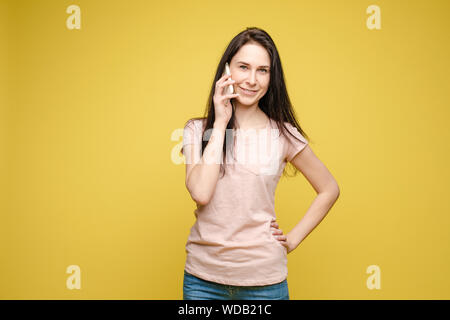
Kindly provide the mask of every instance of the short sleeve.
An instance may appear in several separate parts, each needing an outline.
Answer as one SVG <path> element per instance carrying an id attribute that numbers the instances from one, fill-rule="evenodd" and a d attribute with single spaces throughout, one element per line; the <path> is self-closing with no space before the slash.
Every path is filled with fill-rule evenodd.
<path id="1" fill-rule="evenodd" d="M 194 121 L 190 119 L 184 128 L 183 135 L 183 146 L 190 144 L 194 144 L 195 138 L 195 133 L 196 133 Z"/>
<path id="2" fill-rule="evenodd" d="M 293 137 L 288 133 L 286 134 L 288 135 L 287 140 L 287 145 L 285 149 L 286 150 L 286 154 L 285 158 L 288 162 L 292 161 L 295 156 L 302 150 L 305 148 L 308 143 L 308 142 L 298 130 L 296 127 L 287 122 L 285 122 L 285 124 L 288 129 L 296 138 Z M 296 139 L 297 138 L 301 140 L 300 141 Z"/>
<path id="3" fill-rule="evenodd" d="M 184 146 L 189 145 L 194 145 L 195 152 L 195 156 L 201 149 L 201 141 L 202 143 L 201 134 L 201 128 L 198 127 L 199 120 L 189 120 L 187 124 L 185 126 L 183 132 L 183 147 L 181 151 L 186 157 Z"/>

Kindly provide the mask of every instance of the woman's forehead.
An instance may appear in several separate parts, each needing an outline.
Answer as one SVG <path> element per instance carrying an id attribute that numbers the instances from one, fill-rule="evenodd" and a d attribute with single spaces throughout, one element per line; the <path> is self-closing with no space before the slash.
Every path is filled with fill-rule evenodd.
<path id="1" fill-rule="evenodd" d="M 232 60 L 245 62 L 247 64 L 254 66 L 270 66 L 270 57 L 266 49 L 260 45 L 256 44 L 246 44 L 241 47 L 232 59 Z"/>

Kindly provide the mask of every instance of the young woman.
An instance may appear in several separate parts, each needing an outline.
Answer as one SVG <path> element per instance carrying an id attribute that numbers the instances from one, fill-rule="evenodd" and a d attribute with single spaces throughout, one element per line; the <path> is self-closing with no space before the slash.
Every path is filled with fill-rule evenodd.
<path id="1" fill-rule="evenodd" d="M 273 40 L 265 31 L 258 28 L 247 28 L 232 39 L 219 63 L 209 97 L 206 117 L 189 119 L 184 128 L 183 145 L 182 151 L 186 158 L 186 186 L 197 207 L 195 211 L 196 221 L 192 227 L 186 245 L 187 258 L 184 272 L 183 299 L 230 299 L 234 300 L 253 299 L 289 299 L 287 280 L 287 254 L 296 248 L 300 243 L 323 219 L 339 196 L 339 189 L 335 179 L 309 147 L 308 137 L 297 122 L 286 88 L 280 58 Z M 284 235 L 276 221 L 274 206 L 275 189 L 287 163 L 291 164 L 304 175 L 318 194 L 306 214 L 290 233 Z M 231 75 L 224 75 L 225 63 L 229 64 Z M 257 161 L 248 161 L 249 156 L 259 155 Z M 229 85 L 233 85 L 234 93 L 228 91 Z"/>

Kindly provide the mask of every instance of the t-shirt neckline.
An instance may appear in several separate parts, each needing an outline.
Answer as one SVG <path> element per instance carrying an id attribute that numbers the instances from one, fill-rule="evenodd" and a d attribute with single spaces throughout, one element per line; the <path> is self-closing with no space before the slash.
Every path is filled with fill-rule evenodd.
<path id="1" fill-rule="evenodd" d="M 269 127 L 271 120 L 269 116 L 268 119 L 265 125 L 266 126 L 255 128 L 246 128 L 248 129 L 236 128 L 244 131 L 255 130 L 262 130 L 267 128 L 268 127 Z"/>

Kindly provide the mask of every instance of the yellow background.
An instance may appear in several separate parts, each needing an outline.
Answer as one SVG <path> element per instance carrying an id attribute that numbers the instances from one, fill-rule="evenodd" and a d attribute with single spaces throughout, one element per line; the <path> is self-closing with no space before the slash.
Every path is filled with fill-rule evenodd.
<path id="1" fill-rule="evenodd" d="M 230 39 L 246 27 L 258 26 L 273 37 L 281 56 L 290 96 L 302 127 L 311 138 L 311 147 L 337 179 L 342 194 L 328 215 L 288 258 L 290 299 L 450 299 L 450 281 L 449 120 L 450 93 L 449 1 L 296 1 L 86 1 L 0 1 L 0 6 L 0 118 L 0 181 L 1 191 L 0 252 L 0 299 L 181 299 L 186 240 L 194 220 L 195 206 L 184 184 L 185 165 L 173 163 L 172 152 L 179 153 L 181 135 L 171 140 L 172 133 L 182 129 L 187 119 L 202 115 L 217 64 Z M 285 234 L 300 221 L 316 194 L 302 174 L 280 181 L 276 195 L 276 210 L 279 223 Z M 81 269 L 81 290 L 66 289 L 66 267 L 77 264 Z M 66 8 L 73 3 L 81 7 L 81 30 L 68 30 Z M 381 30 L 368 30 L 366 8 L 374 3 L 381 8 Z M 366 268 L 375 264 L 381 269 L 381 289 L 368 290 Z"/>

